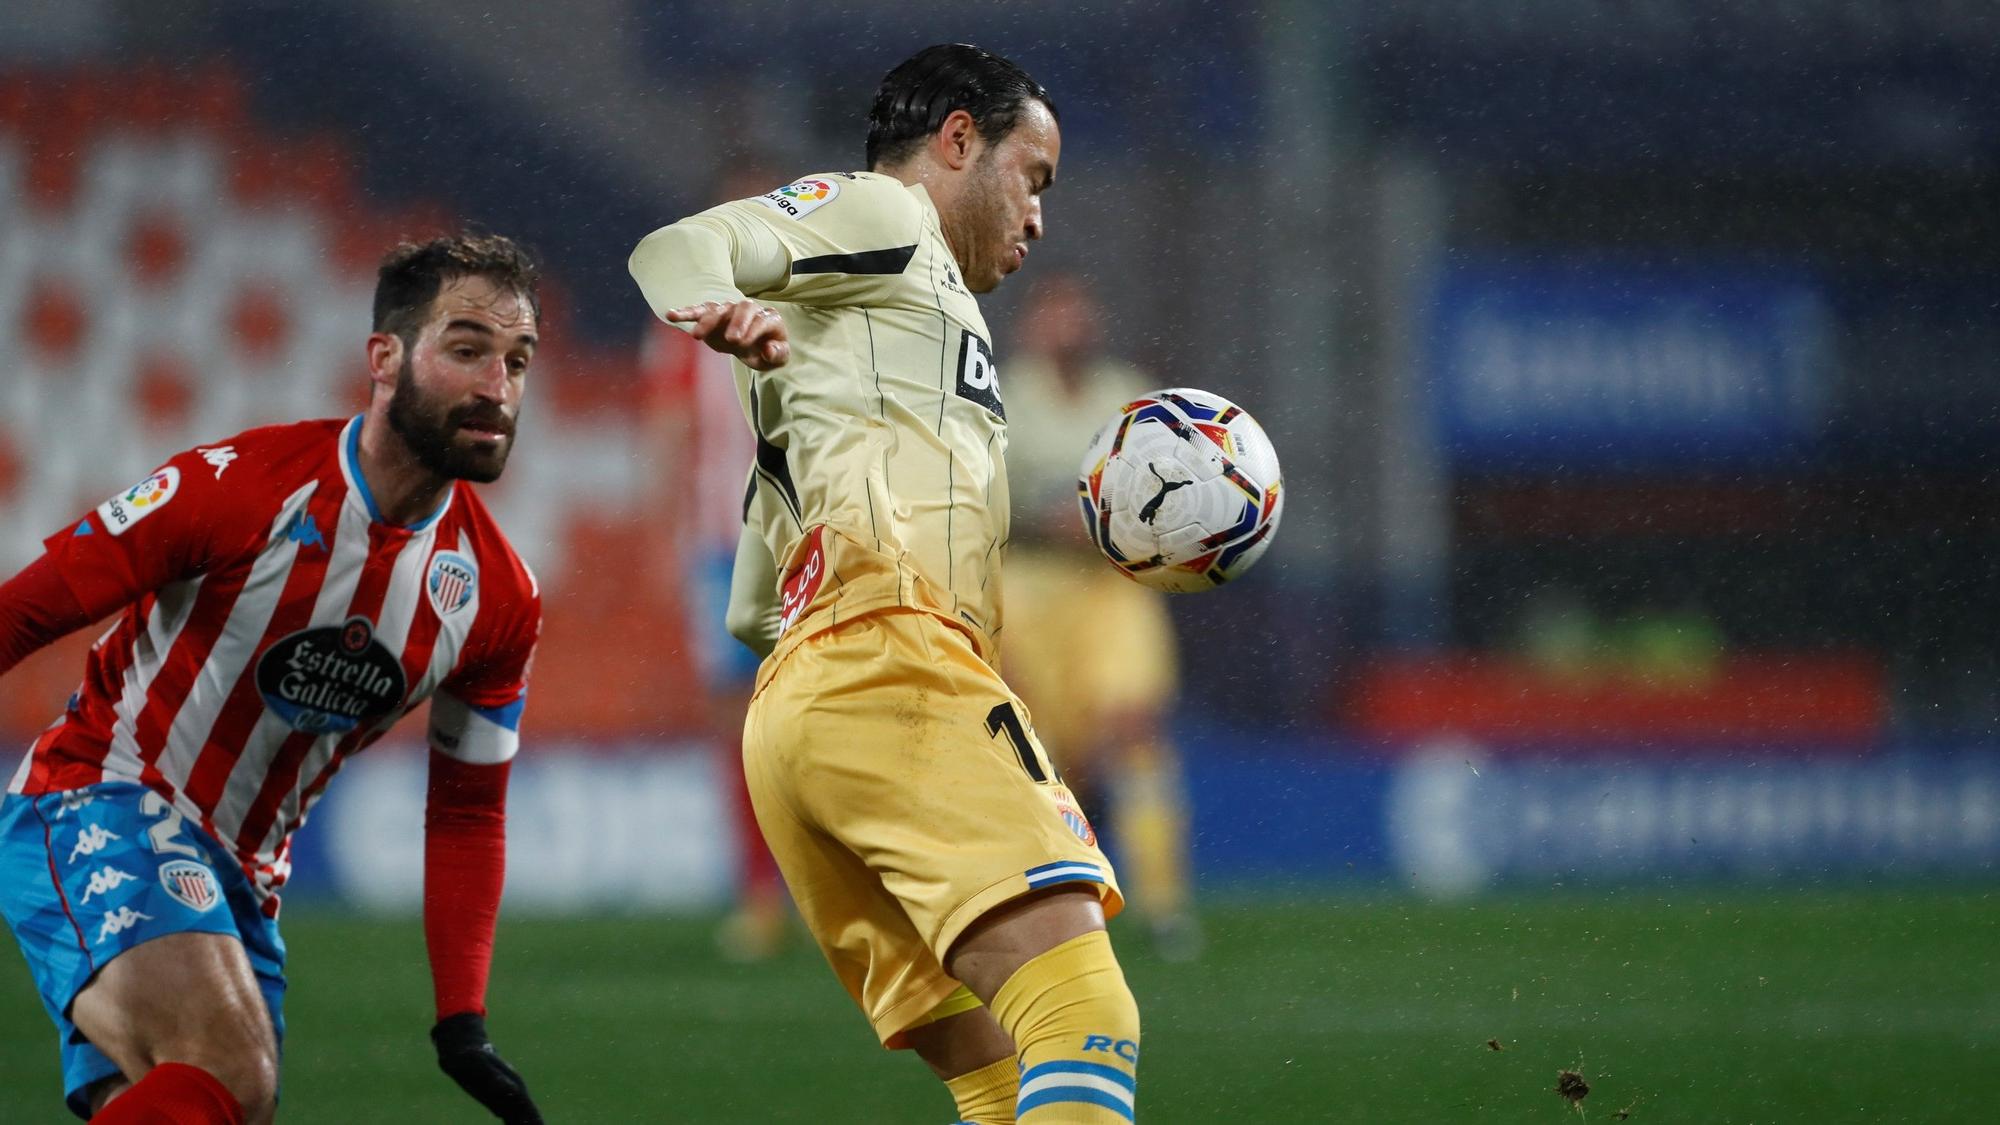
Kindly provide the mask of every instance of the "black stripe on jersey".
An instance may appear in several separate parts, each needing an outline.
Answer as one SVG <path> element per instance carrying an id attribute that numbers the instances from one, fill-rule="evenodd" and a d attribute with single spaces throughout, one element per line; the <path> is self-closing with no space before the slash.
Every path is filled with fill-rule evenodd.
<path id="1" fill-rule="evenodd" d="M 919 245 L 913 243 L 907 246 L 848 254 L 824 255 L 793 261 L 790 271 L 792 275 L 812 274 L 885 275 L 899 274 L 905 271 L 912 260 Z"/>
<path id="2" fill-rule="evenodd" d="M 786 505 L 796 524 L 803 528 L 802 510 L 796 486 L 790 473 L 785 450 L 769 441 L 761 427 L 761 409 L 753 409 L 749 415 L 755 440 L 755 472 L 771 482 Z M 753 404 L 756 403 L 757 388 L 753 382 L 751 390 Z"/>

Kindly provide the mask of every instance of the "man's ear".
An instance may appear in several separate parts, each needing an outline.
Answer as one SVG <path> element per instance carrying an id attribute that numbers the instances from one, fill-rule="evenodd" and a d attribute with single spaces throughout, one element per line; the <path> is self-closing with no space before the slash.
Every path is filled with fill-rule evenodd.
<path id="1" fill-rule="evenodd" d="M 977 157 L 983 140 L 978 133 L 976 122 L 965 109 L 953 110 L 942 123 L 933 138 L 934 150 L 939 161 L 950 169 L 960 170 L 970 165 Z"/>
<path id="2" fill-rule="evenodd" d="M 405 357 L 405 345 L 400 335 L 388 332 L 374 332 L 367 338 L 366 351 L 370 382 L 375 387 L 387 391 L 393 390 Z"/>

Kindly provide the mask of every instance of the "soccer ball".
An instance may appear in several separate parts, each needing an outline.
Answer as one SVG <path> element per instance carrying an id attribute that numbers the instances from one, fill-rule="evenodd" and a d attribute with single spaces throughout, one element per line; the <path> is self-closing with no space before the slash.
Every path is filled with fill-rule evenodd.
<path id="1" fill-rule="evenodd" d="M 1128 404 L 1094 436 L 1083 458 L 1077 492 L 1089 537 L 1112 564 L 1140 583 L 1166 592 L 1183 593 L 1209 589 L 1242 574 L 1268 547 L 1282 510 L 1282 479 L 1275 451 L 1260 425 L 1247 413 L 1219 395 L 1186 387 L 1156 391 Z"/>

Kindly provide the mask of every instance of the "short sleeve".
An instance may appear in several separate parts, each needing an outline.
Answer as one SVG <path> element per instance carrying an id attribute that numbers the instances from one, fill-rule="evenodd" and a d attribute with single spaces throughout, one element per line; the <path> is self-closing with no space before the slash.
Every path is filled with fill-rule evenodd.
<path id="1" fill-rule="evenodd" d="M 878 296 L 883 278 L 901 276 L 914 258 L 926 228 L 925 210 L 908 188 L 893 179 L 871 174 L 832 173 L 808 177 L 767 194 L 726 204 L 710 212 L 741 226 L 755 226 L 771 233 L 784 248 L 789 264 L 783 282 L 754 296 L 809 305 L 837 306 Z"/>
<path id="2" fill-rule="evenodd" d="M 452 758 L 477 765 L 510 761 L 518 750 L 520 721 L 525 708 L 533 658 L 541 627 L 541 603 L 538 591 L 531 591 L 512 603 L 490 634 L 468 647 L 467 660 L 445 680 L 430 704 L 429 741 L 433 749 Z"/>
<path id="3" fill-rule="evenodd" d="M 85 516 L 43 541 L 46 551 L 81 604 L 96 619 L 172 582 L 196 577 L 252 539 L 259 520 L 268 514 L 268 495 L 251 483 L 255 474 L 236 465 L 237 453 L 231 445 L 205 446 L 179 454 L 130 487 L 110 497 Z"/>

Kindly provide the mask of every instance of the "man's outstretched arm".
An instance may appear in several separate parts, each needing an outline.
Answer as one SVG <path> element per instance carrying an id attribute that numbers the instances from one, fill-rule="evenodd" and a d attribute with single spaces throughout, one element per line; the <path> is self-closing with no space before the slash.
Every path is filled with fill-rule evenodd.
<path id="1" fill-rule="evenodd" d="M 45 553 L 13 578 L 0 585 L 0 676 L 4 674 L 29 655 L 89 623 L 94 617 L 77 599 L 50 556 Z"/>
<path id="2" fill-rule="evenodd" d="M 640 242 L 628 261 L 628 268 L 657 317 L 680 327 L 714 350 L 737 357 L 756 371 L 782 366 L 789 357 L 789 342 L 782 318 L 750 297 L 773 290 L 785 283 L 790 267 L 791 255 L 767 227 L 711 210 L 655 231 Z"/>

